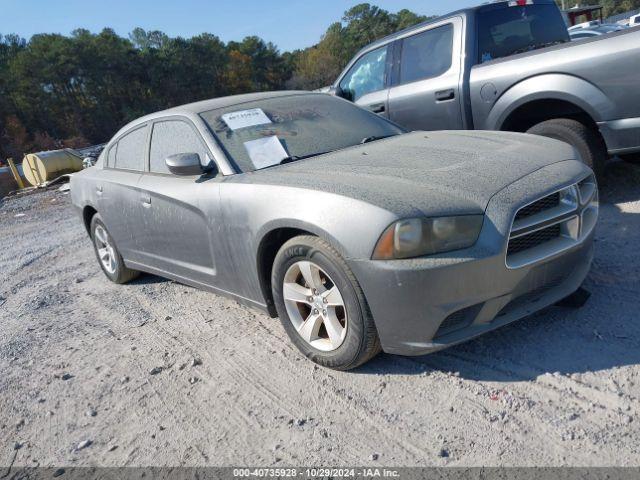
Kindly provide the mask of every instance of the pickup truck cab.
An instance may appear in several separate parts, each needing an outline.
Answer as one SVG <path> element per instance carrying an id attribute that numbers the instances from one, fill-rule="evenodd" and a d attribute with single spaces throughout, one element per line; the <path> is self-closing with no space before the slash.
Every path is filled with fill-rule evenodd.
<path id="1" fill-rule="evenodd" d="M 493 3 L 458 11 L 381 39 L 361 50 L 352 60 L 330 88 L 330 92 L 354 102 L 411 130 L 449 130 L 470 129 L 526 132 L 552 137 L 569 143 L 577 149 L 583 161 L 600 173 L 609 155 L 638 155 L 640 147 L 640 29 L 633 29 L 572 43 L 561 13 L 553 0 L 513 0 Z"/>

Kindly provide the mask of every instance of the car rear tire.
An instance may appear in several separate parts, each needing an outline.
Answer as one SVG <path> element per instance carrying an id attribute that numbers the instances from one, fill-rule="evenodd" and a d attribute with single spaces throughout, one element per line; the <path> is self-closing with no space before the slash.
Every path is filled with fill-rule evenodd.
<path id="1" fill-rule="evenodd" d="M 606 146 L 600 135 L 587 126 L 580 122 L 572 119 L 559 118 L 545 121 L 538 124 L 530 128 L 526 133 L 548 137 L 563 141 L 573 146 L 578 151 L 582 161 L 586 164 L 595 172 L 597 177 L 601 177 L 603 173 L 608 157 Z"/>
<path id="2" fill-rule="evenodd" d="M 286 242 L 278 252 L 274 261 L 271 280 L 274 302 L 283 326 L 289 337 L 302 354 L 319 365 L 338 370 L 346 370 L 358 367 L 378 354 L 381 350 L 380 343 L 371 313 L 359 283 L 340 254 L 324 240 L 311 236 L 298 236 Z"/>
<path id="3" fill-rule="evenodd" d="M 129 282 L 139 276 L 140 272 L 126 267 L 113 239 L 109 233 L 102 219 L 99 214 L 95 214 L 92 219 L 90 225 L 90 231 L 95 253 L 99 264 L 102 270 L 109 279 L 115 283 L 122 284 Z"/>

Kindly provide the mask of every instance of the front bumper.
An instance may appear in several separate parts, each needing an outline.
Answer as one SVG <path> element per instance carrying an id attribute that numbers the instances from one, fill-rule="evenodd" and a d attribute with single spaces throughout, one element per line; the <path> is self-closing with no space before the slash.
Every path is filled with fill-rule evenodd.
<path id="1" fill-rule="evenodd" d="M 573 293 L 580 287 L 589 271 L 593 255 L 593 229 L 571 247 L 540 260 L 518 268 L 509 268 L 505 261 L 509 235 L 515 213 L 521 207 L 564 186 L 579 182 L 591 172 L 578 161 L 569 161 L 552 165 L 527 176 L 496 194 L 487 207 L 484 224 L 478 241 L 472 249 L 418 259 L 390 261 L 354 260 L 349 262 L 365 293 L 385 352 L 406 355 L 420 355 L 433 352 L 467 340 L 524 317 L 553 304 Z"/>

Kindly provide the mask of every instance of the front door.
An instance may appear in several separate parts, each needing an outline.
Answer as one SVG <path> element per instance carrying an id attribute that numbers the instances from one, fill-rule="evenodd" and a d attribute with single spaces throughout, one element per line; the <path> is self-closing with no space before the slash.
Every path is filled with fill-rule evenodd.
<path id="1" fill-rule="evenodd" d="M 203 164 L 207 163 L 210 155 L 201 138 L 192 125 L 187 120 L 172 119 L 157 121 L 153 124 L 149 152 L 149 171 L 142 175 L 139 184 L 140 189 L 139 206 L 143 216 L 145 236 L 140 242 L 145 265 L 159 272 L 208 285 L 216 285 L 216 264 L 214 255 L 215 233 L 210 227 L 211 221 L 204 212 L 215 212 L 219 199 L 219 186 L 216 179 L 203 176 L 181 176 L 170 174 L 164 160 L 169 156 L 181 153 L 198 153 Z"/>
<path id="2" fill-rule="evenodd" d="M 389 119 L 410 130 L 449 130 L 464 129 L 461 105 L 461 92 L 459 87 L 462 61 L 462 19 L 454 18 L 415 34 L 400 39 L 397 51 L 399 57 L 395 59 L 392 76 L 392 86 L 389 91 L 388 99 Z"/>

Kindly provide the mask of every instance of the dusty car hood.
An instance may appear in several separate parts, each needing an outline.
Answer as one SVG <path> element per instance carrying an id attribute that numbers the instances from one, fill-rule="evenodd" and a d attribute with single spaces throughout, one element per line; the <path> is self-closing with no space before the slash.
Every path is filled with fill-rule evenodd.
<path id="1" fill-rule="evenodd" d="M 230 177 L 231 182 L 288 186 L 327 192 L 365 201 L 403 216 L 421 213 L 427 215 L 463 213 L 480 213 L 484 211 L 491 197 L 508 185 L 532 172 L 550 164 L 575 158 L 573 148 L 555 140 L 523 134 L 500 132 L 461 131 L 457 132 L 415 132 L 268 169 Z"/>

